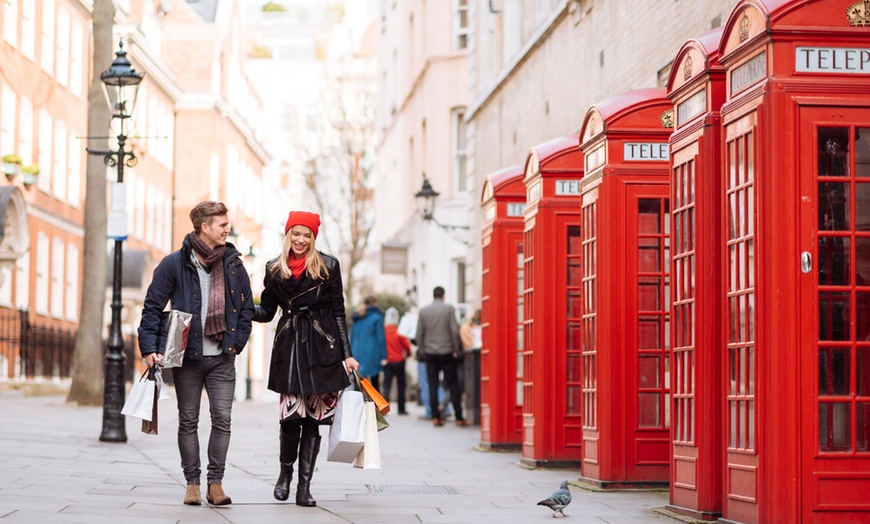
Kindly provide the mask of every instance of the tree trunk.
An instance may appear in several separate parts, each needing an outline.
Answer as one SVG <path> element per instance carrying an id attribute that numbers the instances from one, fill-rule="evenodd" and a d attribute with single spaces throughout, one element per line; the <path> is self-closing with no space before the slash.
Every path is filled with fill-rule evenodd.
<path id="1" fill-rule="evenodd" d="M 102 156 L 88 155 L 85 192 L 84 239 L 84 270 L 81 299 L 80 323 L 77 334 L 73 360 L 71 389 L 67 400 L 76 402 L 82 405 L 101 405 L 103 400 L 105 358 L 106 344 L 103 337 L 105 326 L 103 317 L 106 297 L 107 251 L 106 229 L 107 223 L 107 200 L 106 167 Z M 93 0 L 93 76 L 88 92 L 88 136 L 102 137 L 107 135 L 111 113 L 103 95 L 100 73 L 109 67 L 113 59 L 113 30 L 114 8 L 113 0 Z M 100 138 L 87 140 L 88 147 L 97 150 L 108 150 L 107 139 Z"/>

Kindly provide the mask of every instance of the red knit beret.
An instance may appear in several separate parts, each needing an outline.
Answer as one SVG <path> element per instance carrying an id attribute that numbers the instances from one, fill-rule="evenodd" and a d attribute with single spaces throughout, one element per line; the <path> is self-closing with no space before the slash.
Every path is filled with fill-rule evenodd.
<path id="1" fill-rule="evenodd" d="M 302 225 L 307 227 L 311 230 L 314 237 L 317 237 L 319 227 L 321 223 L 320 217 L 318 214 L 305 211 L 290 211 L 285 227 L 285 236 L 294 225 Z"/>

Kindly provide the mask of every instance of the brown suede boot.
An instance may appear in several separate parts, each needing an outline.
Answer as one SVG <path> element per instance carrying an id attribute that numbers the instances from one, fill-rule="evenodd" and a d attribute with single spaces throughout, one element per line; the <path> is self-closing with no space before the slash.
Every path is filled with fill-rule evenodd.
<path id="1" fill-rule="evenodd" d="M 209 484 L 206 498 L 208 503 L 217 506 L 232 504 L 232 500 L 224 492 L 221 484 Z"/>
<path id="2" fill-rule="evenodd" d="M 201 501 L 200 484 L 188 484 L 183 504 L 188 505 L 201 505 Z"/>

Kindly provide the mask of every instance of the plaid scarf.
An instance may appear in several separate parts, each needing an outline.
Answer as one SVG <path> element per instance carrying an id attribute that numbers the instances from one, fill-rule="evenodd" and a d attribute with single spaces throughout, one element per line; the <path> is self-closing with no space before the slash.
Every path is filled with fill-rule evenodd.
<path id="1" fill-rule="evenodd" d="M 209 305 L 205 325 L 204 334 L 210 338 L 219 342 L 223 341 L 226 330 L 225 305 L 225 272 L 222 264 L 225 252 L 225 246 L 220 246 L 214 249 L 205 244 L 198 234 L 192 232 L 186 235 L 194 250 L 205 259 L 205 265 L 211 269 L 211 284 L 209 292 Z"/>

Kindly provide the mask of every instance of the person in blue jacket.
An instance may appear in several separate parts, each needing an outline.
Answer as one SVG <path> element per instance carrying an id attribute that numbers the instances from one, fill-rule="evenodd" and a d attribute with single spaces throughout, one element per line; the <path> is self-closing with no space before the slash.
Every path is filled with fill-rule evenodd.
<path id="1" fill-rule="evenodd" d="M 208 394 L 211 419 L 211 431 L 208 444 L 207 501 L 215 505 L 231 504 L 232 500 L 224 493 L 222 485 L 231 430 L 231 414 L 235 388 L 235 358 L 244 348 L 249 338 L 254 310 L 248 271 L 244 268 L 241 253 L 226 239 L 231 229 L 227 208 L 222 202 L 206 201 L 196 205 L 189 214 L 194 230 L 185 236 L 180 249 L 165 257 L 156 268 L 146 294 L 138 335 L 140 351 L 148 367 L 160 364 L 165 350 L 159 343 L 166 304 L 170 302 L 173 309 L 193 314 L 182 366 L 172 368 L 178 407 L 178 443 L 183 471 L 187 484 L 184 505 L 201 505 L 200 481 L 201 470 L 198 428 L 202 391 Z"/>
<path id="2" fill-rule="evenodd" d="M 384 315 L 377 304 L 377 299 L 373 296 L 367 296 L 364 301 L 364 307 L 359 311 L 355 311 L 351 317 L 353 321 L 350 334 L 350 341 L 354 356 L 359 363 L 359 374 L 369 380 L 376 389 L 380 390 L 380 381 L 379 377 L 387 358 L 386 347 L 386 340 L 384 324 Z"/>

